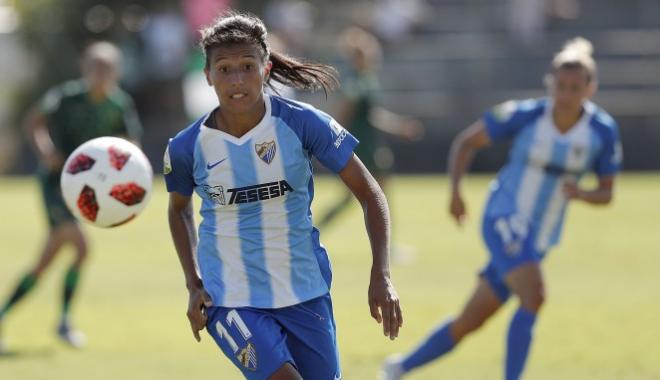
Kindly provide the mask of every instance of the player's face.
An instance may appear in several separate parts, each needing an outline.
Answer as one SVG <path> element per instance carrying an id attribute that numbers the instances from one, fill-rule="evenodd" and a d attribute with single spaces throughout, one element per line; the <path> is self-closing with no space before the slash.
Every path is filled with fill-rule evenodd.
<path id="1" fill-rule="evenodd" d="M 263 101 L 262 95 L 264 82 L 271 66 L 270 62 L 264 62 L 259 48 L 253 44 L 236 44 L 213 48 L 209 53 L 209 64 L 205 71 L 208 84 L 214 87 L 220 103 L 225 110 L 235 113 L 244 113 L 259 109 Z"/>
<path id="2" fill-rule="evenodd" d="M 94 58 L 88 58 L 83 64 L 83 75 L 92 88 L 105 90 L 116 85 L 118 77 L 118 72 L 117 67 L 113 63 L 106 60 Z"/>
<path id="3" fill-rule="evenodd" d="M 571 68 L 569 69 L 560 69 L 555 72 L 552 79 L 551 93 L 556 107 L 570 109 L 579 109 L 582 105 L 583 101 L 592 96 L 594 85 L 589 79 L 586 70 L 579 68 Z"/>

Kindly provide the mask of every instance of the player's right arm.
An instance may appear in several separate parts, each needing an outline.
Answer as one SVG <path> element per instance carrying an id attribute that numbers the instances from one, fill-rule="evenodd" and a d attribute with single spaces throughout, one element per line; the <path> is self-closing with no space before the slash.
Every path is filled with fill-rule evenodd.
<path id="1" fill-rule="evenodd" d="M 189 292 L 189 302 L 187 314 L 195 340 L 200 341 L 199 331 L 205 328 L 207 317 L 205 313 L 205 309 L 213 305 L 210 297 L 204 289 L 197 267 L 194 256 L 197 244 L 196 231 L 194 221 L 192 203 L 191 197 L 183 195 L 174 191 L 170 193 L 168 212 L 168 217 L 171 235 L 183 270 L 187 289 Z"/>
<path id="2" fill-rule="evenodd" d="M 450 213 L 460 226 L 464 221 L 467 213 L 460 186 L 461 179 L 469 167 L 476 151 L 491 144 L 491 139 L 487 131 L 483 119 L 480 119 L 461 132 L 453 141 L 450 150 L 448 162 L 448 170 L 450 178 L 451 193 L 450 208 Z"/>
<path id="3" fill-rule="evenodd" d="M 29 142 L 39 161 L 46 167 L 53 171 L 60 169 L 64 163 L 64 157 L 57 149 L 49 133 L 47 125 L 47 115 L 35 106 L 27 114 L 23 122 L 23 128 L 27 136 Z"/>

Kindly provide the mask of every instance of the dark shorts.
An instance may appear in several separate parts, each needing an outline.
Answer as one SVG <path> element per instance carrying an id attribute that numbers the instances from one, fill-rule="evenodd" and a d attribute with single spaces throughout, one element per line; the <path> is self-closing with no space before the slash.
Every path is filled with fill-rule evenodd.
<path id="1" fill-rule="evenodd" d="M 299 372 L 305 380 L 333 380 L 342 378 L 336 341 L 336 328 L 334 320 L 330 295 L 326 295 L 292 306 L 276 309 L 261 309 L 246 307 L 233 308 L 217 307 L 210 307 L 207 330 L 224 353 L 248 380 L 268 379 L 274 372 L 287 363 L 291 363 Z"/>
<path id="2" fill-rule="evenodd" d="M 60 185 L 60 173 L 51 173 L 39 172 L 38 177 L 39 183 L 50 228 L 52 229 L 68 222 L 73 222 L 77 220 L 69 210 L 62 196 Z"/>
<path id="3" fill-rule="evenodd" d="M 494 218 L 485 217 L 482 227 L 483 238 L 490 255 L 490 260 L 478 275 L 483 278 L 489 283 L 502 302 L 506 301 L 509 297 L 511 292 L 505 282 L 505 278 L 508 273 L 524 264 L 540 262 L 546 254 L 535 249 L 535 232 L 532 227 L 510 216 L 502 216 Z"/>

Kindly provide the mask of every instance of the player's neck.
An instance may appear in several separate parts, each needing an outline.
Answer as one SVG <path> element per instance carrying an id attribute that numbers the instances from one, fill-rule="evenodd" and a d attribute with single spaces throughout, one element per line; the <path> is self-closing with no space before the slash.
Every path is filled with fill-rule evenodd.
<path id="1" fill-rule="evenodd" d="M 240 138 L 256 126 L 264 117 L 266 110 L 266 106 L 264 100 L 255 106 L 254 109 L 249 112 L 233 113 L 229 110 L 225 109 L 221 106 L 214 114 L 215 120 L 215 124 L 218 129 L 231 135 Z"/>
<path id="2" fill-rule="evenodd" d="M 572 129 L 578 122 L 582 116 L 584 111 L 582 106 L 576 109 L 554 108 L 552 113 L 553 121 L 556 127 L 561 133 L 565 133 Z"/>
<path id="3" fill-rule="evenodd" d="M 108 96 L 110 92 L 109 88 L 103 87 L 90 87 L 88 96 L 90 100 L 94 103 L 100 103 L 104 101 Z"/>

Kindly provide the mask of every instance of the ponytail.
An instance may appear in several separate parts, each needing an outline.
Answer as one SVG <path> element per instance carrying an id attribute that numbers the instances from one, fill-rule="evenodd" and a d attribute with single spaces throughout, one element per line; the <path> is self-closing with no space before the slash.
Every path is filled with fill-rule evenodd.
<path id="1" fill-rule="evenodd" d="M 592 56 L 593 52 L 593 46 L 591 42 L 582 37 L 576 37 L 566 42 L 563 48 L 553 57 L 552 66 L 553 73 L 560 69 L 583 68 L 587 74 L 588 81 L 596 80 L 597 74 L 596 63 Z"/>
<path id="2" fill-rule="evenodd" d="M 329 65 L 317 63 L 302 62 L 278 52 L 270 51 L 270 59 L 272 66 L 269 77 L 266 83 L 272 88 L 270 81 L 272 80 L 280 83 L 300 90 L 313 91 L 323 89 L 325 94 L 335 89 L 339 86 L 339 82 L 336 69 Z"/>

